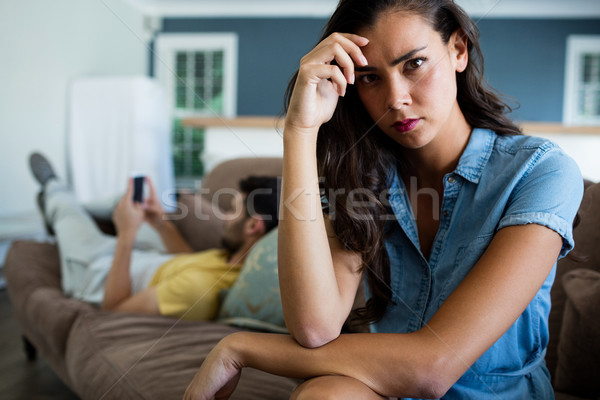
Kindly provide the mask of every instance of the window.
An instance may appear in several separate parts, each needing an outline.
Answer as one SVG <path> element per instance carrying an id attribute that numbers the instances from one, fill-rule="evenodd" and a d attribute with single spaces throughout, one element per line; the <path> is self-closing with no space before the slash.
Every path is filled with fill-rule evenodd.
<path id="1" fill-rule="evenodd" d="M 187 128 L 182 125 L 182 119 L 191 116 L 219 116 L 232 117 L 236 115 L 237 34 L 164 34 L 157 37 L 155 56 L 156 75 L 165 89 L 168 104 L 172 117 L 172 146 L 176 183 L 179 188 L 194 188 L 204 174 L 204 165 L 202 161 L 202 155 L 204 147 L 204 129 Z"/>
<path id="2" fill-rule="evenodd" d="M 570 36 L 567 41 L 567 60 L 565 78 L 564 112 L 563 120 L 566 125 L 600 125 L 600 36 Z"/>

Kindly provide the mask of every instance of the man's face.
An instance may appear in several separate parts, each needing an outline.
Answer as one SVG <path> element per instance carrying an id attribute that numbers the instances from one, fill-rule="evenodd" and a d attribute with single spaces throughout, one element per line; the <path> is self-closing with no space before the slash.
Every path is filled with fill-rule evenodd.
<path id="1" fill-rule="evenodd" d="M 234 253 L 241 248 L 245 240 L 245 235 L 244 235 L 246 223 L 249 217 L 247 214 L 245 203 L 246 197 L 244 194 L 239 196 L 235 196 L 232 200 L 232 210 L 227 214 L 228 218 L 225 222 L 225 227 L 222 242 L 223 247 L 230 253 Z"/>

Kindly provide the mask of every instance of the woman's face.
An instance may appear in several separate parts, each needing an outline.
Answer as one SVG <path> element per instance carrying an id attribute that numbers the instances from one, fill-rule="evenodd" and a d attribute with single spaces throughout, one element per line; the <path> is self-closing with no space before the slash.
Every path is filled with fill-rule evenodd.
<path id="1" fill-rule="evenodd" d="M 356 85 L 359 96 L 366 109 L 381 130 L 405 148 L 414 149 L 422 148 L 441 136 L 440 133 L 464 128 L 465 122 L 456 99 L 456 71 L 462 72 L 466 66 L 467 60 L 466 40 L 461 38 L 458 33 L 454 33 L 446 45 L 443 41 L 439 33 L 435 31 L 425 19 L 418 15 L 398 12 L 382 14 L 373 27 L 357 33 L 369 39 L 369 43 L 362 50 L 368 62 L 368 67 L 356 67 Z"/>

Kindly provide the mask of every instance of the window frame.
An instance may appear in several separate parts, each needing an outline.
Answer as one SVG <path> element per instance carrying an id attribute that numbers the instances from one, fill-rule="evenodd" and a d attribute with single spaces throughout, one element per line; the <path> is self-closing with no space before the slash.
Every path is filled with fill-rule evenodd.
<path id="1" fill-rule="evenodd" d="M 563 124 L 568 126 L 585 125 L 600 125 L 600 115 L 588 117 L 579 114 L 578 109 L 578 93 L 582 83 L 581 78 L 581 63 L 582 55 L 586 53 L 600 54 L 600 35 L 571 35 L 567 37 L 566 54 L 565 79 L 565 87 L 563 101 Z"/>
<path id="2" fill-rule="evenodd" d="M 219 114 L 210 109 L 207 116 L 221 116 L 229 118 L 235 117 L 237 112 L 237 81 L 238 49 L 238 35 L 234 33 L 163 33 L 158 36 L 155 42 L 154 63 L 156 76 L 159 82 L 163 85 L 169 110 L 174 118 L 182 118 L 188 115 L 199 115 L 193 111 L 185 112 L 176 110 L 175 87 L 175 54 L 179 51 L 223 51 L 223 113 Z"/>
<path id="3" fill-rule="evenodd" d="M 175 121 L 194 116 L 202 116 L 232 118 L 236 116 L 237 110 L 237 79 L 238 57 L 238 34 L 226 32 L 224 33 L 162 33 L 157 36 L 154 45 L 154 68 L 155 76 L 164 89 L 169 115 L 172 144 L 175 136 Z M 223 52 L 222 110 L 213 110 L 208 104 L 205 110 L 177 108 L 176 55 L 180 52 L 192 53 L 197 52 L 214 52 Z M 175 176 L 175 186 L 180 189 L 196 189 L 201 183 L 203 175 L 190 174 L 190 155 L 184 155 L 184 162 L 188 165 L 184 169 L 186 173 Z M 189 141 L 196 130 L 206 130 L 199 128 L 184 127 L 184 136 Z M 195 88 L 187 86 L 185 91 L 194 93 Z M 185 148 L 184 153 L 193 153 L 195 149 Z M 176 147 L 172 147 L 172 157 L 175 157 Z"/>

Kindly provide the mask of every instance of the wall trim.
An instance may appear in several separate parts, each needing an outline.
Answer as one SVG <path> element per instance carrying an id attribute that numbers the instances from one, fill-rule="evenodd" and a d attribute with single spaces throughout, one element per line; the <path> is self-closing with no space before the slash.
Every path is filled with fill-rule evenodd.
<path id="1" fill-rule="evenodd" d="M 209 17 L 262 18 L 328 18 L 335 8 L 338 0 L 257 0 L 253 1 L 239 0 L 122 0 L 132 5 L 146 15 L 164 18 L 171 17 L 188 17 L 205 18 Z M 600 1 L 594 0 L 544 0 L 542 7 L 539 0 L 456 0 L 473 18 L 560 19 L 582 18 L 589 19 L 600 18 Z"/>

